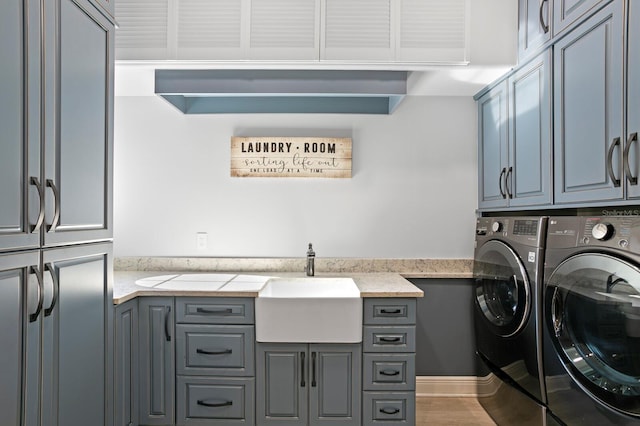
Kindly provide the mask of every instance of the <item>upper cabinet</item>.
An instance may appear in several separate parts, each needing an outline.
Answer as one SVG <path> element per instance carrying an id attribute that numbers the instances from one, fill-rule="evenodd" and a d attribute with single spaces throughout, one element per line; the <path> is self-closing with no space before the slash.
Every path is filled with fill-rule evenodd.
<path id="1" fill-rule="evenodd" d="M 627 197 L 632 198 L 640 198 L 640 187 L 638 180 L 640 173 L 640 148 L 638 138 L 640 131 L 640 48 L 638 44 L 640 40 L 640 4 L 636 1 L 629 1 L 628 8 L 628 18 L 627 59 L 626 63 L 627 67 L 626 80 L 627 87 L 626 124 L 626 141 L 624 151 L 624 162 L 625 178 L 627 185 Z"/>
<path id="2" fill-rule="evenodd" d="M 555 36 L 561 33 L 572 25 L 587 17 L 591 13 L 595 12 L 599 6 L 602 6 L 612 0 L 551 0 L 553 3 L 553 35 Z"/>
<path id="3" fill-rule="evenodd" d="M 559 204 L 598 201 L 621 200 L 624 195 L 622 160 L 624 150 L 623 131 L 623 46 L 622 42 L 623 26 L 623 1 L 615 1 L 593 16 L 583 25 L 575 29 L 554 45 L 554 126 L 555 202 Z"/>
<path id="4" fill-rule="evenodd" d="M 518 19 L 518 57 L 521 62 L 533 52 L 551 39 L 551 0 L 519 0 Z"/>
<path id="5" fill-rule="evenodd" d="M 521 206 L 537 206 L 548 205 L 552 202 L 551 191 L 551 169 L 549 159 L 551 150 L 551 53 L 545 51 L 517 70 L 478 99 L 479 115 L 479 204 L 481 208 L 499 208 Z"/>
<path id="6" fill-rule="evenodd" d="M 469 0 L 221 0 L 214 2 L 202 0 L 161 0 L 151 3 L 141 0 L 119 0 L 116 4 L 116 17 L 120 26 L 116 36 L 118 60 L 229 60 L 287 61 L 405 62 L 462 63 L 468 60 L 468 44 Z"/>
<path id="7" fill-rule="evenodd" d="M 109 239 L 112 235 L 111 199 L 113 79 L 114 31 L 112 22 L 92 3 L 82 0 L 61 0 L 41 3 L 16 0 L 0 4 L 0 53 L 4 59 L 0 64 L 0 97 L 3 101 L 0 143 L 0 251 Z"/>

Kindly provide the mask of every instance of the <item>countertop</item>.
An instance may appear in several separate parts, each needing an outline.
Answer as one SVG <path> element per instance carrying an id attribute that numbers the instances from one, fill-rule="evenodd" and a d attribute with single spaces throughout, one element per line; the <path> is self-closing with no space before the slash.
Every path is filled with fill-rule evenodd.
<path id="1" fill-rule="evenodd" d="M 305 277 L 305 273 L 287 272 L 206 272 L 189 270 L 175 271 L 149 271 L 115 270 L 114 275 L 113 304 L 119 304 L 139 296 L 195 296 L 218 297 L 257 297 L 260 290 L 268 279 L 272 277 Z M 411 283 L 401 275 L 396 273 L 317 273 L 316 277 L 351 277 L 359 289 L 362 297 L 423 297 L 423 291 Z"/>

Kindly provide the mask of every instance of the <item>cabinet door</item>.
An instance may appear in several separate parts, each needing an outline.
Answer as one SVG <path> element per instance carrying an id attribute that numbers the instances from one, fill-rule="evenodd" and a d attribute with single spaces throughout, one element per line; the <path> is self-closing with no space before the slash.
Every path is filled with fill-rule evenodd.
<path id="1" fill-rule="evenodd" d="M 308 376 L 308 344 L 279 344 L 257 343 L 256 348 L 256 421 L 258 425 L 307 425 L 308 407 L 307 400 L 310 383 Z"/>
<path id="2" fill-rule="evenodd" d="M 519 0 L 518 52 L 518 56 L 521 61 L 537 48 L 541 46 L 550 39 L 551 35 L 550 20 L 550 0 Z"/>
<path id="3" fill-rule="evenodd" d="M 2 102 L 2 113 L 0 119 L 0 198 L 0 250 L 34 247 L 39 245 L 38 216 L 41 200 L 38 192 L 42 192 L 40 174 L 39 107 L 39 25 L 39 8 L 29 2 L 18 0 L 5 0 L 0 3 L 0 57 L 4 58 L 0 62 L 0 98 Z"/>
<path id="4" fill-rule="evenodd" d="M 508 135 L 507 131 L 508 121 L 507 81 L 502 81 L 488 92 L 478 99 L 478 133 L 479 145 L 478 149 L 479 173 L 479 204 L 480 208 L 503 207 L 508 206 L 507 189 L 505 185 L 508 169 Z"/>
<path id="5" fill-rule="evenodd" d="M 594 11 L 598 5 L 606 4 L 609 0 L 555 0 L 553 3 L 553 32 L 554 36 L 562 32 L 574 23 L 578 23 L 581 18 L 585 18 L 589 13 Z"/>
<path id="6" fill-rule="evenodd" d="M 628 197 L 635 198 L 640 197 L 640 186 L 638 183 L 638 177 L 640 173 L 640 148 L 638 139 L 640 132 L 640 49 L 638 43 L 640 40 L 640 3 L 631 1 L 628 4 L 628 32 L 627 63 L 627 107 L 626 112 L 627 126 L 625 151 L 627 159 L 626 168 L 627 190 Z"/>
<path id="7" fill-rule="evenodd" d="M 339 424 L 356 426 L 361 424 L 360 396 L 361 392 L 361 344 L 312 344 L 309 349 L 310 353 L 309 423 L 311 425 Z"/>
<path id="8" fill-rule="evenodd" d="M 162 297 L 144 297 L 139 300 L 139 413 L 140 424 L 149 425 L 173 425 L 175 416 L 175 375 L 174 314 L 174 298 Z"/>
<path id="9" fill-rule="evenodd" d="M 46 273 L 53 281 L 53 297 L 45 299 L 43 310 L 43 372 L 42 377 L 43 417 L 50 426 L 83 425 L 108 425 L 112 424 L 112 341 L 112 252 L 111 243 L 47 250 L 42 253 Z"/>
<path id="10" fill-rule="evenodd" d="M 46 222 L 45 245 L 57 245 L 62 243 L 112 238 L 111 194 L 112 190 L 113 84 L 114 26 L 87 0 L 58 0 L 45 3 L 45 114 L 45 152 Z"/>
<path id="11" fill-rule="evenodd" d="M 509 78 L 509 116 L 510 120 L 509 131 L 509 149 L 511 173 L 508 180 L 508 185 L 511 196 L 510 206 L 539 205 L 550 204 L 552 200 L 551 193 L 551 142 L 552 138 L 551 101 L 551 54 L 548 50 L 521 68 Z"/>
<path id="12" fill-rule="evenodd" d="M 3 343 L 3 348 L 0 352 L 0 411 L 2 415 L 2 424 L 9 426 L 34 425 L 39 413 L 38 388 L 39 360 L 39 332 L 40 322 L 31 316 L 38 312 L 38 285 L 32 273 L 39 263 L 39 252 L 27 252 L 13 255 L 0 255 L 0 339 Z M 23 376 L 28 379 L 23 383 Z"/>
<path id="13" fill-rule="evenodd" d="M 368 60 L 377 61 L 393 61 L 395 53 L 395 11 L 392 0 L 322 0 L 322 22 L 320 59 L 325 60 L 356 61 Z"/>
<path id="14" fill-rule="evenodd" d="M 114 330 L 115 335 L 114 344 L 115 351 L 114 368 L 115 373 L 114 394 L 115 426 L 129 426 L 138 424 L 138 336 L 138 299 L 133 299 L 115 307 Z"/>
<path id="15" fill-rule="evenodd" d="M 622 42 L 622 2 L 615 1 L 558 42 L 554 47 L 554 169 L 555 187 L 554 196 L 556 204 L 615 200 L 623 198 L 621 157 L 623 153 L 622 128 Z"/>

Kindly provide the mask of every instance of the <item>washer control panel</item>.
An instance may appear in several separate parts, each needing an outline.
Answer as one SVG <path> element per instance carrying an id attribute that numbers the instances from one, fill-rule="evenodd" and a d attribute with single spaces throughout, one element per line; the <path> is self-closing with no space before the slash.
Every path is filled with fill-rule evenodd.
<path id="1" fill-rule="evenodd" d="M 581 217 L 549 217 L 547 247 L 555 248 L 588 246 L 593 247 L 604 247 L 631 250 L 635 247 L 640 247 L 640 216 L 585 216 Z"/>

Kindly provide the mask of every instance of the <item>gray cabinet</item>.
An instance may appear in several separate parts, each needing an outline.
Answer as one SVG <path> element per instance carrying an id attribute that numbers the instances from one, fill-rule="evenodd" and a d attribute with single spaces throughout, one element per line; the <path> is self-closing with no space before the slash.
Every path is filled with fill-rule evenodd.
<path id="1" fill-rule="evenodd" d="M 573 25 L 578 23 L 587 16 L 595 11 L 600 6 L 606 4 L 609 0 L 556 0 L 551 2 L 553 3 L 553 32 L 554 36 L 558 35 Z"/>
<path id="2" fill-rule="evenodd" d="M 640 131 L 640 49 L 637 44 L 640 39 L 640 4 L 636 1 L 629 0 L 627 4 L 628 9 L 627 46 L 627 77 L 626 81 L 627 87 L 626 122 L 625 165 L 625 176 L 627 184 L 627 196 L 630 198 L 636 198 L 640 197 L 640 186 L 638 183 L 638 177 L 640 173 L 640 150 L 638 138 Z"/>
<path id="3" fill-rule="evenodd" d="M 518 19 L 518 57 L 521 62 L 533 53 L 551 39 L 551 6 L 552 0 L 519 0 Z"/>
<path id="4" fill-rule="evenodd" d="M 112 339 L 112 256 L 110 243 L 43 250 L 44 271 L 52 278 L 52 293 L 50 301 L 45 293 L 41 316 L 43 338 L 42 349 L 42 415 L 44 424 L 53 426 L 80 425 L 112 425 L 112 359 L 113 354 Z"/>
<path id="5" fill-rule="evenodd" d="M 554 47 L 554 166 L 555 188 L 554 195 L 556 204 L 564 204 L 595 201 L 611 201 L 623 199 L 622 159 L 624 150 L 622 101 L 623 97 L 623 1 L 614 1 L 564 37 Z"/>
<path id="6" fill-rule="evenodd" d="M 182 297 L 176 299 L 176 384 L 176 425 L 254 425 L 255 411 L 255 350 L 254 301 L 249 298 L 204 298 Z"/>
<path id="7" fill-rule="evenodd" d="M 39 301 L 39 271 L 40 253 L 36 251 L 12 254 L 0 255 L 0 339 L 3 343 L 3 349 L 0 353 L 0 411 L 3 417 L 2 423 L 8 426 L 37 425 L 40 409 L 40 402 L 38 395 L 40 364 L 40 322 L 37 313 L 42 310 Z"/>
<path id="8" fill-rule="evenodd" d="M 44 139 L 44 174 L 42 180 L 45 212 L 44 245 L 57 245 L 72 242 L 112 238 L 112 173 L 114 38 L 114 25 L 87 0 L 59 0 L 45 3 L 44 62 L 46 71 L 44 81 L 44 118 L 42 123 Z"/>
<path id="9" fill-rule="evenodd" d="M 366 298 L 364 302 L 364 332 L 363 380 L 362 425 L 415 425 L 415 393 L 416 303 L 415 299 L 382 299 Z"/>
<path id="10" fill-rule="evenodd" d="M 47 246 L 108 239 L 112 236 L 112 198 L 113 79 L 114 31 L 113 23 L 87 0 L 60 0 L 38 3 L 19 0 L 10 0 L 2 3 L 0 13 L 2 20 L 1 55 L 8 58 L 0 66 L 3 79 L 0 89 L 3 106 L 0 164 L 3 174 L 0 184 L 0 250 L 35 248 L 43 242 Z"/>
<path id="11" fill-rule="evenodd" d="M 39 212 L 41 201 L 38 190 L 42 191 L 41 178 L 39 173 L 40 157 L 40 96 L 40 37 L 39 30 L 40 14 L 39 5 L 21 0 L 5 0 L 0 3 L 0 55 L 3 59 L 0 63 L 0 97 L 2 104 L 2 113 L 0 117 L 0 168 L 1 172 L 0 187 L 0 251 L 14 249 L 37 248 L 39 244 Z M 34 174 L 30 182 L 31 170 Z"/>
<path id="12" fill-rule="evenodd" d="M 552 201 L 551 187 L 552 175 L 549 159 L 551 154 L 552 131 L 551 110 L 551 55 L 549 51 L 544 51 L 500 82 L 478 100 L 479 116 L 479 204 L 481 208 L 499 208 L 542 205 L 549 205 Z"/>
<path id="13" fill-rule="evenodd" d="M 322 425 L 326 424 L 361 425 L 360 395 L 361 391 L 361 344 L 306 344 L 258 343 L 256 349 L 256 416 L 258 425 Z"/>
<path id="14" fill-rule="evenodd" d="M 114 395 L 113 393 L 115 415 L 114 426 L 131 426 L 138 425 L 138 363 L 139 359 L 138 352 L 138 299 L 134 299 L 115 306 L 114 329 Z"/>
<path id="15" fill-rule="evenodd" d="M 173 425 L 175 421 L 175 351 L 174 328 L 174 299 L 170 297 L 144 297 L 139 300 L 139 385 L 139 421 L 141 425 Z"/>

